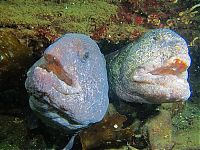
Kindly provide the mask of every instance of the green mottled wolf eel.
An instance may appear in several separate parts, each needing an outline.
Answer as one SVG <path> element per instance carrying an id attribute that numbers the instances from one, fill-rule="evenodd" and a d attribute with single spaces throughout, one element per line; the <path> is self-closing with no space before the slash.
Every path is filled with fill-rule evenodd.
<path id="1" fill-rule="evenodd" d="M 109 79 L 110 97 L 116 96 L 121 99 L 128 102 L 150 103 L 154 103 L 156 104 L 168 102 L 184 101 L 188 99 L 190 95 L 190 88 L 189 84 L 187 80 L 188 76 L 187 70 L 190 65 L 191 61 L 190 57 L 188 53 L 188 49 L 187 44 L 183 38 L 173 31 L 169 29 L 156 29 L 146 33 L 135 43 L 131 43 L 126 47 L 120 50 L 110 54 L 107 57 L 106 55 L 108 76 Z"/>

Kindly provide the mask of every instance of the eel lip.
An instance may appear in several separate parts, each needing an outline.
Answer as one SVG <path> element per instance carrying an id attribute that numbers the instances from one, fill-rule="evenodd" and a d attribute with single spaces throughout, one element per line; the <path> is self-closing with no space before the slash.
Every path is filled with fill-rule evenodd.
<path id="1" fill-rule="evenodd" d="M 165 75 L 169 74 L 174 75 L 178 75 L 186 71 L 188 67 L 189 67 L 185 61 L 180 59 L 181 58 L 178 58 L 174 59 L 170 59 L 167 63 L 160 67 L 153 70 L 148 73 L 151 73 L 153 75 Z"/>
<path id="2" fill-rule="evenodd" d="M 59 79 L 63 81 L 70 86 L 72 86 L 73 83 L 72 79 L 68 73 L 63 69 L 63 67 L 58 59 L 55 59 L 57 58 L 49 54 L 44 54 L 44 58 L 46 62 L 46 63 L 40 66 L 41 68 L 45 69 L 49 72 L 53 72 Z"/>
<path id="3" fill-rule="evenodd" d="M 67 84 L 59 78 L 58 79 L 57 75 L 52 72 L 53 71 L 49 72 L 46 69 L 39 66 L 35 68 L 34 67 L 33 73 L 32 75 L 28 77 L 28 78 L 26 81 L 26 87 L 29 86 L 30 86 L 31 89 L 33 86 L 35 90 L 36 88 L 37 93 L 43 93 L 46 95 L 47 95 L 51 94 L 54 90 L 61 94 L 66 96 L 67 95 L 75 95 L 80 94 L 82 90 L 80 86 L 77 84 L 76 84 L 73 86 Z M 31 83 L 32 82 L 34 83 Z"/>
<path id="4" fill-rule="evenodd" d="M 140 95 L 145 97 L 145 99 L 151 103 L 161 103 L 168 102 L 183 101 L 187 100 L 190 96 L 190 88 L 189 84 L 186 79 L 178 77 L 179 76 L 173 75 L 153 75 L 149 73 L 142 76 L 134 76 L 134 86 L 137 91 L 136 93 L 139 93 Z"/>
<path id="5" fill-rule="evenodd" d="M 154 68 L 151 70 L 144 69 L 146 67 L 140 67 L 143 68 L 143 70 L 142 71 L 138 70 L 136 71 L 134 76 L 133 77 L 133 82 L 138 83 L 150 84 L 165 85 L 166 82 L 170 82 L 170 78 L 176 79 L 178 81 L 185 82 L 187 78 L 187 68 L 190 66 L 185 61 L 179 58 L 172 58 L 167 61 L 160 67 L 155 68 L 155 67 L 148 66 L 148 68 Z"/>

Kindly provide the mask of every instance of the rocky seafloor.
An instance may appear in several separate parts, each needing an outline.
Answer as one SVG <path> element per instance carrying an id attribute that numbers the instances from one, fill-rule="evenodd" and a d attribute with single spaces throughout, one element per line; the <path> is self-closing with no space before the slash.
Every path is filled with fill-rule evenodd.
<path id="1" fill-rule="evenodd" d="M 179 103 L 157 105 L 137 104 L 129 104 L 125 103 L 119 104 L 123 111 L 117 111 L 111 103 L 106 117 L 102 121 L 79 133 L 75 140 L 74 149 L 169 149 L 178 150 L 183 149 L 187 150 L 200 148 L 200 51 L 200 39 L 199 35 L 200 29 L 200 15 L 199 8 L 200 0 L 184 1 L 140 0 L 99 0 L 95 1 L 91 0 L 80 1 L 70 0 L 50 1 L 44 0 L 31 1 L 19 0 L 15 1 L 11 0 L 0 1 L 0 107 L 0 149 L 7 149 L 11 150 L 24 149 L 60 149 L 64 147 L 69 140 L 71 136 L 47 127 L 33 116 L 28 104 L 28 95 L 25 89 L 24 85 L 26 73 L 30 66 L 42 56 L 44 50 L 57 38 L 63 34 L 71 32 L 82 33 L 90 35 L 92 39 L 96 40 L 103 54 L 108 54 L 137 39 L 146 31 L 157 28 L 169 28 L 174 30 L 185 38 L 189 46 L 192 63 L 189 69 L 189 80 L 191 87 L 191 96 L 187 102 Z"/>

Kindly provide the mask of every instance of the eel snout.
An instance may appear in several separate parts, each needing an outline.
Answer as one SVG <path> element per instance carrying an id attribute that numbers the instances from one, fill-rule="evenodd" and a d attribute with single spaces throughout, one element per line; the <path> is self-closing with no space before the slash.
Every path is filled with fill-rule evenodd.
<path id="1" fill-rule="evenodd" d="M 190 88 L 187 79 L 188 73 L 187 75 L 187 70 L 189 66 L 189 60 L 188 62 L 183 60 L 184 59 L 177 58 L 173 58 L 168 60 L 160 67 L 153 67 L 151 68 L 151 63 L 148 64 L 151 70 L 145 70 L 145 68 L 143 68 L 143 72 L 139 70 L 134 73 L 132 80 L 134 85 L 135 86 L 139 89 L 137 92 L 148 97 L 150 97 L 155 100 L 156 103 L 160 103 L 158 101 L 166 102 L 173 101 L 181 101 L 186 100 L 189 98 L 190 94 Z M 156 100 L 156 99 L 160 99 L 161 100 Z"/>

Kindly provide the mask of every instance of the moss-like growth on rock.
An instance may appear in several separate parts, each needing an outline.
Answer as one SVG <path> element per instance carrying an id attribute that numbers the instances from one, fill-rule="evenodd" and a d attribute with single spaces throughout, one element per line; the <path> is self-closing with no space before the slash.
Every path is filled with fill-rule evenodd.
<path id="1" fill-rule="evenodd" d="M 187 102 L 185 105 L 185 107 L 182 112 L 172 118 L 173 128 L 173 134 L 174 148 L 177 149 L 198 149 L 199 147 L 199 141 L 200 137 L 199 133 L 200 129 L 200 108 L 198 103 L 196 104 L 191 102 Z"/>
<path id="2" fill-rule="evenodd" d="M 109 20 L 110 16 L 116 13 L 117 6 L 108 3 L 100 0 L 92 2 L 86 1 L 77 1 L 69 0 L 68 2 L 59 4 L 54 2 L 48 1 L 36 0 L 38 1 L 24 0 L 20 0 L 16 1 L 0 1 L 0 9 L 1 15 L 0 20 L 0 24 L 10 26 L 16 25 L 17 26 L 35 27 L 40 26 L 53 26 L 60 29 L 70 32 L 75 32 L 88 33 L 91 28 L 92 24 L 105 22 Z"/>

